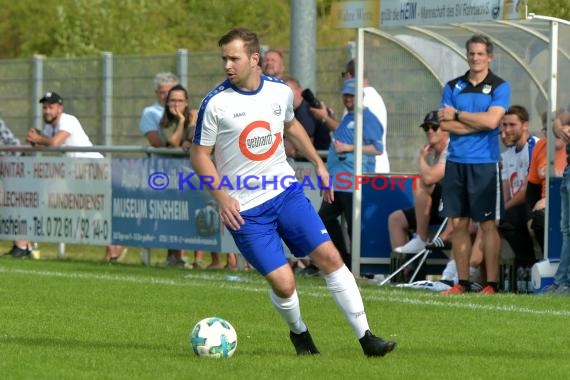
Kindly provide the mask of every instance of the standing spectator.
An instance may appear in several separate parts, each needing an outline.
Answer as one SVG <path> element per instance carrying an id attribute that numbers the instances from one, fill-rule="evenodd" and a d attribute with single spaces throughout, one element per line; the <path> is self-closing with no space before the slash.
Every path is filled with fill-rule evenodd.
<path id="1" fill-rule="evenodd" d="M 489 66 L 493 58 L 493 45 L 489 38 L 483 35 L 475 34 L 465 43 L 469 70 L 465 74 L 448 82 L 444 88 L 438 116 L 441 128 L 450 134 L 442 196 L 444 200 L 442 215 L 450 218 L 453 230 L 452 239 L 452 250 L 457 268 L 459 283 L 441 294 L 460 294 L 470 289 L 469 272 L 469 264 L 472 247 L 469 230 L 470 218 L 479 223 L 482 236 L 487 285 L 482 290 L 482 294 L 493 294 L 498 291 L 500 246 L 500 239 L 497 226 L 503 211 L 499 165 L 500 154 L 499 143 L 499 125 L 510 103 L 510 84 L 492 73 Z"/>
<path id="2" fill-rule="evenodd" d="M 197 110 L 189 108 L 189 99 L 187 90 L 181 84 L 175 84 L 168 92 L 165 101 L 166 106 L 159 122 L 159 134 L 161 146 L 174 147 L 181 147 L 187 151 L 190 147 L 194 132 L 197 114 Z"/>
<path id="3" fill-rule="evenodd" d="M 441 224 L 444 220 L 439 214 L 439 208 L 441 196 L 441 182 L 444 176 L 449 134 L 439 128 L 439 122 L 437 116 L 437 110 L 428 113 L 420 127 L 425 131 L 427 143 L 420 149 L 418 163 L 420 178 L 416 182 L 413 192 L 414 207 L 407 209 L 394 211 L 390 214 L 388 222 L 391 244 L 394 251 L 403 254 L 416 254 L 424 249 L 428 241 L 428 230 L 430 224 Z M 413 238 L 407 241 L 411 231 L 415 231 Z M 442 235 L 444 240 L 446 235 Z"/>
<path id="4" fill-rule="evenodd" d="M 39 101 L 42 105 L 42 113 L 45 124 L 43 131 L 41 133 L 34 128 L 29 129 L 27 135 L 27 141 L 33 145 L 54 146 L 67 146 L 72 147 L 93 146 L 93 145 L 77 118 L 64 112 L 64 102 L 62 97 L 58 94 L 54 92 L 47 92 Z M 106 248 L 105 261 L 115 261 L 122 257 L 127 251 L 121 245 L 111 245 Z M 77 158 L 104 158 L 99 152 L 66 152 L 66 156 Z"/>
<path id="5" fill-rule="evenodd" d="M 546 178 L 546 174 L 548 169 L 547 156 L 547 141 L 544 135 L 537 143 L 533 151 L 529 171 L 527 183 L 527 189 L 525 195 L 525 199 L 528 213 L 529 229 L 544 253 L 544 233 L 547 183 Z M 562 177 L 567 160 L 567 156 L 564 141 L 559 138 L 555 138 L 554 173 L 556 177 Z M 546 133 L 546 120 L 547 114 L 543 112 L 542 119 L 543 127 L 541 132 Z"/>
<path id="6" fill-rule="evenodd" d="M 328 149 L 330 142 L 330 135 L 327 127 L 317 120 L 311 112 L 309 103 L 303 98 L 302 93 L 303 89 L 296 78 L 290 76 L 283 78 L 284 82 L 290 87 L 293 93 L 293 104 L 295 117 L 305 129 L 316 150 L 321 150 Z M 299 269 L 301 274 L 310 276 L 317 275 L 320 271 L 308 260 L 302 259 L 291 263 L 292 267 Z M 284 142 L 287 156 L 298 159 L 296 150 L 293 144 L 285 137 Z M 297 266 L 300 261 L 301 265 Z"/>
<path id="7" fill-rule="evenodd" d="M 501 127 L 501 136 L 507 148 L 501 155 L 502 169 L 501 173 L 505 206 L 505 213 L 499 224 L 499 231 L 512 248 L 515 255 L 515 267 L 518 271 L 523 273 L 531 267 L 536 260 L 533 242 L 527 226 L 527 213 L 525 199 L 530 162 L 535 145 L 539 139 L 534 136 L 530 136 L 528 129 L 529 123 L 528 111 L 520 105 L 511 105 L 502 120 Z"/>
<path id="8" fill-rule="evenodd" d="M 560 191 L 561 193 L 561 220 L 562 244 L 560 255 L 560 261 L 556 272 L 554 276 L 554 283 L 544 289 L 544 293 L 549 294 L 570 295 L 570 166 L 568 162 L 564 172 Z M 556 118 L 553 129 L 556 136 L 563 140 L 566 145 L 566 152 L 568 157 L 570 157 L 570 112 L 566 111 Z"/>
<path id="9" fill-rule="evenodd" d="M 262 65 L 262 70 L 265 75 L 272 76 L 281 79 L 285 72 L 284 55 L 282 51 L 277 49 L 269 49 L 265 54 Z"/>
<path id="10" fill-rule="evenodd" d="M 42 105 L 42 112 L 45 125 L 42 132 L 34 128 L 29 129 L 27 135 L 27 141 L 33 145 L 37 145 L 57 147 L 57 146 L 70 147 L 85 147 L 94 146 L 78 120 L 75 116 L 65 113 L 63 99 L 60 95 L 54 92 L 47 92 L 39 101 Z M 104 158 L 99 152 L 65 152 L 66 156 L 77 158 Z"/>
<path id="11" fill-rule="evenodd" d="M 305 129 L 311 140 L 316 150 L 327 150 L 330 144 L 330 134 L 328 128 L 318 119 L 311 113 L 310 106 L 306 100 L 302 96 L 303 89 L 296 78 L 292 77 L 285 77 L 284 80 L 291 89 L 293 93 L 294 97 L 293 101 L 295 117 Z"/>
<path id="12" fill-rule="evenodd" d="M 150 145 L 154 147 L 162 147 L 166 146 L 166 142 L 161 137 L 159 123 L 164 113 L 164 108 L 169 90 L 179 83 L 178 79 L 174 74 L 167 72 L 157 73 L 154 80 L 156 102 L 148 107 L 145 107 L 142 113 L 139 126 L 141 132 L 147 139 Z"/>
<path id="13" fill-rule="evenodd" d="M 190 109 L 188 90 L 183 86 L 177 83 L 169 88 L 164 99 L 164 109 L 158 123 L 158 130 L 148 132 L 146 136 L 152 146 L 159 147 L 168 147 L 177 148 L 181 147 L 185 150 L 189 150 L 194 133 L 197 115 L 197 109 Z M 166 266 L 173 266 L 189 267 L 184 257 L 184 251 L 179 249 L 167 249 Z M 155 83 L 163 83 L 162 86 L 158 85 L 157 95 L 162 93 L 160 89 L 170 86 L 173 82 L 173 74 L 169 75 L 163 73 L 156 76 Z M 203 259 L 204 255 L 203 251 L 195 251 L 192 267 L 197 268 L 204 268 Z M 212 262 L 209 268 L 217 268 L 221 266 L 218 253 L 212 253 Z M 152 115 L 152 111 L 149 110 L 148 115 Z M 150 107 L 144 110 L 153 109 Z"/>
<path id="14" fill-rule="evenodd" d="M 180 83 L 178 79 L 174 74 L 167 72 L 157 73 L 154 79 L 156 102 L 153 104 L 144 108 L 139 125 L 140 130 L 147 139 L 149 143 L 152 147 L 165 147 L 170 146 L 169 139 L 166 135 L 167 128 L 174 123 L 175 116 L 165 107 L 171 89 Z M 184 252 L 178 249 L 167 249 L 166 265 L 171 266 L 186 266 L 183 256 Z M 176 147 L 185 145 L 189 149 L 189 143 L 185 143 L 182 134 L 184 133 L 188 134 L 188 123 L 190 123 L 190 117 L 187 118 L 173 128 L 181 134 L 173 139 L 178 141 Z M 182 93 L 185 93 L 186 101 L 179 104 L 180 108 L 184 110 L 188 105 L 186 89 Z M 201 260 L 203 254 L 201 252 L 197 254 L 199 259 L 197 263 Z M 176 103 L 172 106 L 176 109 Z M 181 124 L 180 130 L 178 125 Z M 177 102 L 177 99 L 172 102 Z"/>
<path id="15" fill-rule="evenodd" d="M 351 268 L 351 257 L 338 218 L 342 214 L 347 222 L 349 238 L 352 234 L 353 189 L 354 177 L 354 163 L 355 85 L 355 79 L 346 79 L 341 90 L 342 100 L 347 112 L 343 117 L 334 132 L 331 145 L 328 152 L 327 167 L 334 181 L 334 199 L 331 203 L 323 201 L 319 210 L 319 214 L 334 244 L 339 251 L 347 267 Z M 362 154 L 363 172 L 374 172 L 375 155 L 382 154 L 384 148 L 382 144 L 383 127 L 381 123 L 369 108 L 365 107 L 363 111 L 363 139 Z M 336 181 L 339 177 L 344 181 Z"/>
<path id="16" fill-rule="evenodd" d="M 245 258 L 265 277 L 271 288 L 270 300 L 290 329 L 290 338 L 298 355 L 310 355 L 319 353 L 302 318 L 293 272 L 287 261 L 281 239 L 287 244 L 294 256 L 299 257 L 310 255 L 322 271 L 329 291 L 348 321 L 367 356 L 383 356 L 395 348 L 396 343 L 376 337 L 370 332 L 361 296 L 355 278 L 346 267 L 332 244 L 320 219 L 294 179 L 294 171 L 287 162 L 283 146 L 280 142 L 283 132 L 287 133 L 301 153 L 313 163 L 326 188 L 329 176 L 324 164 L 313 147 L 304 129 L 294 118 L 291 90 L 282 82 L 260 74 L 257 68 L 260 57 L 258 35 L 246 29 L 233 29 L 221 38 L 218 43 L 222 50 L 223 68 L 228 78 L 206 97 L 201 104 L 191 157 L 193 165 L 199 175 L 213 177 L 211 193 L 218 203 L 222 219 Z M 259 176 L 259 186 L 251 190 L 234 187 L 239 177 L 244 175 Z M 292 181 L 290 187 L 261 185 L 263 179 L 288 178 Z M 232 186 L 220 188 L 222 178 L 231 180 Z M 332 201 L 332 188 L 324 192 L 325 201 Z M 215 153 L 216 167 L 210 156 Z M 248 141 L 265 142 L 248 145 Z"/>
<path id="17" fill-rule="evenodd" d="M 30 241 L 26 240 L 15 240 L 11 249 L 6 254 L 16 258 L 29 258 L 31 254 L 32 245 Z M 12 132 L 6 125 L 3 119 L 0 119 L 0 141 L 1 145 L 8 146 L 20 146 L 20 141 Z M 0 157 L 8 154 L 16 156 L 20 156 L 20 152 L 13 152 L 9 153 L 2 151 L 0 153 Z"/>
<path id="18" fill-rule="evenodd" d="M 388 130 L 387 109 L 382 97 L 374 87 L 370 85 L 366 71 L 365 70 L 363 78 L 363 89 L 364 93 L 363 102 L 363 107 L 368 107 L 379 120 L 384 128 L 384 133 L 382 137 L 382 143 L 384 147 L 384 153 L 376 156 L 375 169 L 375 173 L 390 173 L 390 167 L 386 141 Z M 355 64 L 354 60 L 350 60 L 347 64 L 345 70 L 342 74 L 344 79 L 355 78 Z"/>

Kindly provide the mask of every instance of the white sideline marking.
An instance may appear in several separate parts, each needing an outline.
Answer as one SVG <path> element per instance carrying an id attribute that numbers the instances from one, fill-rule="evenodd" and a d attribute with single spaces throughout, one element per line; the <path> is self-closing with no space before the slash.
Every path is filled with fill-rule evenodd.
<path id="1" fill-rule="evenodd" d="M 153 277 L 144 277 L 128 275 L 102 274 L 19 269 L 9 269 L 0 267 L 0 273 L 14 273 L 18 274 L 75 279 L 88 279 L 102 281 L 113 281 L 143 284 L 149 284 L 190 287 L 211 287 L 211 284 L 205 283 L 187 282 L 186 279 L 197 280 L 202 280 L 207 282 L 216 281 L 216 287 L 222 287 L 254 292 L 267 292 L 268 288 L 264 280 L 261 276 L 257 279 L 245 278 L 237 282 L 231 282 L 225 279 L 223 275 L 214 275 L 205 273 L 195 274 L 187 274 L 182 278 L 169 279 Z M 378 301 L 390 303 L 396 302 L 405 304 L 420 305 L 425 305 L 463 309 L 508 312 L 524 314 L 570 317 L 570 311 L 566 310 L 538 309 L 533 309 L 511 305 L 484 305 L 472 303 L 460 303 L 444 302 L 436 299 L 441 296 L 432 292 L 424 293 L 418 293 L 419 298 L 413 298 L 401 291 L 371 295 L 364 293 L 369 293 L 371 289 L 366 289 L 362 296 L 366 301 Z M 322 297 L 324 293 L 314 291 L 319 289 L 326 292 L 326 286 L 310 286 L 302 286 L 311 290 L 298 289 L 303 296 Z M 446 301 L 452 298 L 445 297 Z M 460 301 L 460 297 L 455 297 Z"/>

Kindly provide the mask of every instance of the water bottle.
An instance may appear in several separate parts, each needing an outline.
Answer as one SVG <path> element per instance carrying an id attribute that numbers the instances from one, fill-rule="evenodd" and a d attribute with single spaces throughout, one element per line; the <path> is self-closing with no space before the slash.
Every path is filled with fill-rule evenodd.
<path id="1" fill-rule="evenodd" d="M 518 267 L 517 270 L 517 293 L 525 293 L 526 291 L 525 271 L 523 267 Z"/>
<path id="2" fill-rule="evenodd" d="M 40 259 L 40 251 L 39 246 L 37 242 L 33 242 L 32 246 L 31 255 L 33 259 Z"/>
<path id="3" fill-rule="evenodd" d="M 510 290 L 510 284 L 509 273 L 509 269 L 510 268 L 506 267 L 504 272 L 503 289 L 505 292 L 509 292 Z"/>

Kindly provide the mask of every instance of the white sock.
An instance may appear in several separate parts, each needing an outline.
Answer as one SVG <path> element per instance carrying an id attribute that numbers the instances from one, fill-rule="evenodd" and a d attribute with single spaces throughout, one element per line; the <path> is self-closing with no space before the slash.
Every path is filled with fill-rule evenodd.
<path id="1" fill-rule="evenodd" d="M 344 264 L 341 268 L 325 277 L 327 287 L 334 300 L 345 316 L 352 328 L 357 338 L 361 339 L 369 328 L 361 295 L 354 277 Z"/>
<path id="2" fill-rule="evenodd" d="M 276 295 L 272 289 L 270 289 L 270 298 L 273 305 L 277 311 L 286 322 L 288 325 L 290 330 L 296 334 L 299 334 L 308 330 L 301 317 L 300 306 L 297 292 L 295 290 L 292 296 L 288 298 L 282 298 Z"/>

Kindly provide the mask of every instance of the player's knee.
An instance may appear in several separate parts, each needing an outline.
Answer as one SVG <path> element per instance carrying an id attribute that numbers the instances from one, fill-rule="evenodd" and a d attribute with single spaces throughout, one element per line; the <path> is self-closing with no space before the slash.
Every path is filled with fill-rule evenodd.
<path id="1" fill-rule="evenodd" d="M 310 255 L 311 258 L 318 268 L 325 274 L 330 273 L 340 268 L 344 263 L 340 254 L 332 242 L 329 241 L 322 244 Z"/>

